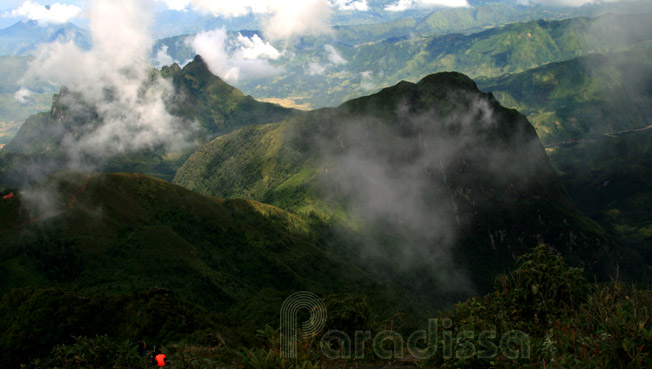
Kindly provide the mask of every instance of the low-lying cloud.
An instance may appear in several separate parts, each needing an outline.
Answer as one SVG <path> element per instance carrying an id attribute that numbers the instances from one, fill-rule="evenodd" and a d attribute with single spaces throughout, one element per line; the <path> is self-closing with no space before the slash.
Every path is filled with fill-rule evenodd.
<path id="1" fill-rule="evenodd" d="M 266 37 L 273 40 L 285 39 L 289 39 L 296 36 L 317 35 L 332 32 L 329 23 L 333 11 L 330 3 L 326 0 L 297 0 L 295 1 L 275 1 L 270 4 L 271 16 L 264 24 L 263 32 Z"/>
<path id="2" fill-rule="evenodd" d="M 212 73 L 229 82 L 235 82 L 243 78 L 253 78 L 268 77 L 280 73 L 283 69 L 271 64 L 270 61 L 280 58 L 281 53 L 269 43 L 264 41 L 257 35 L 249 37 L 239 34 L 234 38 L 230 38 L 226 30 L 223 28 L 210 31 L 200 32 L 188 41 L 192 46 L 195 53 L 202 56 Z"/>
<path id="3" fill-rule="evenodd" d="M 483 212 L 496 206 L 495 193 L 506 199 L 519 197 L 510 192 L 529 191 L 530 186 L 552 173 L 548 168 L 543 150 L 535 134 L 522 134 L 527 127 L 516 122 L 503 122 L 508 118 L 501 112 L 497 112 L 487 97 L 451 93 L 451 100 L 460 95 L 461 103 L 450 102 L 456 107 L 447 113 L 435 110 L 415 112 L 415 102 L 389 102 L 388 110 L 394 110 L 397 118 L 389 118 L 391 113 L 377 117 L 371 112 L 357 112 L 350 117 L 336 117 L 329 128 L 314 128 L 324 132 L 315 140 L 326 168 L 321 178 L 320 192 L 328 203 L 342 204 L 351 211 L 357 232 L 362 232 L 362 245 L 357 249 L 361 258 L 378 267 L 382 274 L 396 272 L 400 275 L 413 276 L 406 279 L 410 285 L 421 283 L 420 290 L 443 291 L 466 294 L 475 289 L 466 274 L 466 269 L 457 262 L 460 243 L 468 242 L 466 231 L 477 232 L 476 226 L 487 220 Z M 504 129 L 508 123 L 513 136 L 496 143 L 494 131 Z M 489 234 L 477 234 L 489 243 Z"/>
<path id="4" fill-rule="evenodd" d="M 22 5 L 15 9 L 4 13 L 3 16 L 8 17 L 12 17 L 25 18 L 31 20 L 35 20 L 41 23 L 64 23 L 78 16 L 82 10 L 81 8 L 76 6 L 58 3 L 55 3 L 51 5 L 41 5 L 35 2 L 27 0 Z"/>
<path id="5" fill-rule="evenodd" d="M 307 65 L 306 72 L 310 75 L 323 75 L 329 69 L 346 64 L 348 62 L 339 52 L 334 46 L 327 44 L 323 46 L 326 53 L 325 57 L 326 61 L 320 61 L 316 59 Z"/>
<path id="6" fill-rule="evenodd" d="M 88 11 L 93 47 L 87 51 L 81 49 L 72 42 L 60 42 L 44 45 L 39 49 L 24 78 L 24 82 L 36 79 L 47 81 L 54 85 L 66 87 L 70 92 L 63 95 L 61 102 L 70 109 L 71 115 L 87 113 L 90 108 L 98 118 L 82 122 L 80 127 L 66 136 L 63 144 L 71 161 L 70 166 L 82 165 L 77 160 L 86 157 L 101 159 L 125 152 L 154 148 L 161 145 L 171 148 L 177 148 L 184 143 L 183 128 L 179 121 L 166 110 L 166 102 L 173 92 L 171 84 L 154 73 L 150 67 L 149 52 L 154 44 L 150 32 L 152 13 L 147 2 L 136 2 L 128 0 L 90 0 Z"/>
<path id="7" fill-rule="evenodd" d="M 27 99 L 31 96 L 32 92 L 28 89 L 22 87 L 14 93 L 14 99 L 20 104 L 26 104 L 29 100 Z"/>
<path id="8" fill-rule="evenodd" d="M 369 6 L 367 0 L 331 0 L 331 4 L 339 10 L 346 10 L 365 11 L 369 11 Z"/>
<path id="9" fill-rule="evenodd" d="M 331 45 L 325 44 L 324 48 L 328 54 L 328 59 L 333 65 L 337 65 L 346 64 L 347 60 L 338 52 L 336 48 Z"/>
<path id="10" fill-rule="evenodd" d="M 36 154 L 35 159 L 19 162 L 21 175 L 26 183 L 39 181 L 49 174 L 64 168 L 89 171 L 101 170 L 109 160 L 120 155 L 147 151 L 164 152 L 179 151 L 189 145 L 196 126 L 194 122 L 187 122 L 170 114 L 167 109 L 175 90 L 171 82 L 161 77 L 150 65 L 151 51 L 154 43 L 150 30 L 153 20 L 153 13 L 149 1 L 115 0 L 89 0 L 87 11 L 93 47 L 89 50 L 82 50 L 71 41 L 41 45 L 22 80 L 23 84 L 36 80 L 46 81 L 57 86 L 64 86 L 49 117 L 51 124 L 32 127 L 39 132 L 38 137 L 14 140 L 12 149 L 27 155 Z M 39 191 L 26 191 L 23 195 L 30 214 L 45 214 L 52 211 L 51 204 L 41 200 L 53 195 L 45 188 Z M 37 142 L 48 141 L 48 155 L 43 155 Z M 158 56 L 165 63 L 166 50 L 162 49 Z M 26 99 L 26 93 L 19 91 L 16 99 Z"/>
<path id="11" fill-rule="evenodd" d="M 174 58 L 167 53 L 168 47 L 167 45 L 164 45 L 158 50 L 157 51 L 153 61 L 153 65 L 157 68 L 159 68 L 173 64 L 175 62 Z"/>
<path id="12" fill-rule="evenodd" d="M 467 0 L 400 0 L 392 4 L 388 5 L 384 8 L 385 11 L 394 12 L 403 11 L 417 8 L 440 7 L 469 7 Z"/>

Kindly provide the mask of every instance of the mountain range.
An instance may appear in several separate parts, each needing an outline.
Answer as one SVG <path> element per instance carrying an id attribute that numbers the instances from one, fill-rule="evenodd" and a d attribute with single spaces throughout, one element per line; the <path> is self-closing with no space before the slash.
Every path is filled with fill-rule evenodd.
<path id="1" fill-rule="evenodd" d="M 147 65 L 119 70 L 121 87 L 109 80 L 97 94 L 64 86 L 50 100 L 51 86 L 23 86 L 14 70 L 25 70 L 32 57 L 19 55 L 0 57 L 0 99 L 25 100 L 25 105 L 7 103 L 6 114 L 22 114 L 46 105 L 45 111 L 30 116 L 0 153 L 0 346 L 9 367 L 146 367 L 132 341 L 142 340 L 166 351 L 175 367 L 316 368 L 324 363 L 314 340 L 302 340 L 300 360 L 282 360 L 279 356 L 279 312 L 285 299 L 295 291 L 312 291 L 328 305 L 328 329 L 415 332 L 431 318 L 453 318 L 452 333 L 465 329 L 527 332 L 534 359 L 435 359 L 422 362 L 426 367 L 578 367 L 646 367 L 649 360 L 650 273 L 652 254 L 652 58 L 652 29 L 645 14 L 601 14 L 606 9 L 636 8 L 640 3 L 587 5 L 571 12 L 600 17 L 566 19 L 565 9 L 478 0 L 469 8 L 380 12 L 388 0 L 369 0 L 370 12 L 339 12 L 333 35 L 300 37 L 271 62 L 284 69 L 275 77 L 237 80 L 238 88 L 212 73 L 212 58 L 195 55 L 185 35 L 162 40 L 154 47 L 188 63 L 147 69 Z M 171 34 L 200 25 L 223 26 L 227 20 L 187 12 L 177 24 L 172 11 L 159 14 L 156 24 L 169 24 Z M 230 19 L 228 37 L 260 35 L 260 18 L 248 16 Z M 13 29 L 15 41 L 35 37 L 37 25 L 24 21 Z M 84 32 L 61 24 L 84 48 Z M 293 105 L 318 109 L 299 110 L 263 101 L 260 97 Z M 375 358 L 341 363 L 374 367 Z M 306 68 L 315 62 L 324 68 L 312 74 Z M 2 123 L 0 135 L 18 128 Z M 27 41 L 13 50 L 31 50 Z M 626 288 L 619 280 L 637 284 Z"/>
<path id="2" fill-rule="evenodd" d="M 72 23 L 56 24 L 42 24 L 35 20 L 19 21 L 11 26 L 0 30 L 0 55 L 29 55 L 35 52 L 39 45 L 43 43 L 49 43 L 57 41 L 62 42 L 72 41 L 83 49 L 88 49 L 92 46 L 89 32 Z"/>
<path id="3" fill-rule="evenodd" d="M 279 58 L 278 63 L 284 63 L 284 73 L 276 77 L 240 81 L 239 85 L 245 92 L 259 98 L 291 98 L 298 103 L 307 103 L 314 108 L 337 105 L 348 99 L 363 95 L 382 86 L 395 83 L 400 80 L 415 81 L 423 76 L 436 72 L 454 70 L 467 74 L 473 78 L 497 76 L 521 72 L 553 62 L 563 61 L 586 54 L 612 52 L 638 48 L 652 37 L 652 29 L 646 20 L 648 15 L 608 15 L 596 18 L 577 18 L 548 21 L 542 20 L 504 25 L 472 34 L 452 34 L 390 39 L 360 44 L 348 44 L 345 39 L 332 41 L 346 63 L 338 66 L 328 66 L 328 54 L 323 49 L 324 40 L 306 43 L 301 49 L 293 50 L 295 63 Z M 323 74 L 316 74 L 305 66 L 305 61 L 310 61 L 326 66 Z M 179 60 L 185 60 L 186 55 L 175 57 Z"/>
<path id="4" fill-rule="evenodd" d="M 163 69 L 160 74 L 172 83 L 176 92 L 168 107 L 171 113 L 184 119 L 187 129 L 196 122 L 200 126 L 194 137 L 198 145 L 205 140 L 249 124 L 262 124 L 279 120 L 297 112 L 273 104 L 259 102 L 241 92 L 210 73 L 201 57 L 196 57 L 194 62 L 188 64 L 182 69 L 175 65 Z M 17 186 L 36 178 L 43 178 L 53 171 L 64 167 L 69 160 L 69 153 L 62 143 L 84 128 L 89 129 L 101 124 L 91 106 L 87 109 L 75 109 L 75 94 L 64 89 L 55 97 L 50 112 L 37 114 L 27 119 L 11 142 L 0 151 L 0 169 L 3 173 L 1 182 L 4 187 Z M 99 164 L 90 159 L 89 165 L 100 165 L 105 171 L 128 170 L 151 174 L 167 179 L 172 179 L 178 166 L 182 164 L 187 154 L 183 152 L 169 153 L 155 148 L 144 152 L 112 158 Z"/>
<path id="5" fill-rule="evenodd" d="M 652 45 L 644 44 L 631 51 L 624 52 L 588 55 L 561 62 L 552 63 L 523 72 L 499 77 L 478 79 L 483 90 L 490 91 L 504 104 L 525 114 L 535 127 L 544 144 L 553 147 L 560 143 L 567 143 L 597 136 L 648 127 L 651 123 L 650 119 L 652 112 L 652 67 L 649 62 L 652 52 Z"/>
<path id="6" fill-rule="evenodd" d="M 5 302 L 4 309 L 22 310 L 36 295 L 46 299 L 45 306 L 75 290 L 82 302 L 103 295 L 123 296 L 164 286 L 192 307 L 222 312 L 229 327 L 248 321 L 255 326 L 273 320 L 283 296 L 291 290 L 305 289 L 325 294 L 360 293 L 375 295 L 381 306 L 418 310 L 415 320 L 442 304 L 488 288 L 486 275 L 497 273 L 532 244 L 545 239 L 595 272 L 612 245 L 601 229 L 576 211 L 549 164 L 534 129 L 521 114 L 501 107 L 491 95 L 482 93 L 468 77 L 455 73 L 434 74 L 415 84 L 405 82 L 335 108 L 300 114 L 267 104 L 255 103 L 209 73 L 200 57 L 184 68 L 163 71 L 185 83 L 197 106 L 215 110 L 230 119 L 205 121 L 206 133 L 237 127 L 237 116 L 201 97 L 259 106 L 266 119 L 272 117 L 269 109 L 280 114 L 281 123 L 254 124 L 221 136 L 198 149 L 177 173 L 174 181 L 206 194 L 246 199 L 229 201 L 206 196 L 142 174 L 87 174 L 59 170 L 41 182 L 21 188 L 14 197 L 0 201 L 2 259 L 0 263 L 4 292 L 19 287 L 27 297 Z M 40 156 L 57 157 L 46 147 L 56 147 L 58 136 L 38 130 L 53 125 L 69 130 L 82 123 L 59 98 L 50 112 L 31 118 L 2 154 L 5 161 L 20 152 L 28 161 Z M 19 322 L 4 320 L 3 349 L 18 360 L 31 354 L 13 343 L 33 340 L 31 333 L 20 330 Z M 73 322 L 40 330 L 42 343 L 65 341 L 61 333 L 92 334 L 106 325 L 91 321 L 83 331 Z M 369 167 L 380 166 L 377 173 L 363 173 L 367 183 L 350 182 L 366 160 Z M 123 327 L 126 321 L 110 313 L 112 324 Z M 361 189 L 374 197 L 359 199 Z M 256 202 L 257 197 L 282 208 Z M 26 322 L 37 323 L 39 318 L 26 316 Z M 201 109 L 196 109 L 194 118 L 201 119 Z M 162 339 L 149 331 L 139 333 Z M 35 284 L 51 290 L 32 289 Z M 498 165 L 487 166 L 489 157 Z M 444 144 L 459 140 L 459 146 Z"/>

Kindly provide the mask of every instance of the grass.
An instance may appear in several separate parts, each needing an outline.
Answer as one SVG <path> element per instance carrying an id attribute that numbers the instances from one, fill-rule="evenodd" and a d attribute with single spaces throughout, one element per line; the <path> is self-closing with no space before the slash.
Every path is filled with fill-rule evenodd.
<path id="1" fill-rule="evenodd" d="M 569 267 L 565 260 L 546 245 L 540 245 L 518 259 L 518 267 L 511 272 L 498 275 L 493 292 L 457 303 L 452 309 L 440 311 L 435 320 L 436 331 L 431 331 L 429 345 L 437 348 L 426 358 L 414 358 L 405 346 L 397 350 L 386 344 L 390 359 L 383 359 L 366 344 L 361 352 L 364 357 L 334 360 L 325 356 L 320 344 L 321 335 L 299 339 L 297 359 L 281 358 L 279 331 L 268 325 L 258 331 L 256 344 L 236 345 L 219 332 L 204 330 L 188 336 L 185 340 L 164 344 L 163 351 L 177 368 L 239 367 L 249 369 L 270 368 L 375 367 L 472 368 L 647 368 L 651 363 L 650 355 L 652 304 L 652 291 L 641 286 L 629 286 L 617 281 L 602 284 L 590 283 L 584 279 L 582 269 Z M 119 341 L 111 335 L 74 338 L 56 346 L 49 354 L 32 363 L 28 368 L 75 368 L 86 365 L 101 369 L 122 365 L 135 368 L 145 367 L 144 361 L 137 355 L 135 341 Z M 336 329 L 351 334 L 355 331 L 368 331 L 372 336 L 384 330 L 390 329 L 404 336 L 414 332 L 403 325 L 400 314 L 388 320 L 379 319 L 378 312 L 363 294 L 341 294 L 324 296 L 328 312 L 327 329 Z M 189 308 L 174 300 L 175 296 L 163 291 L 135 296 L 128 304 L 131 313 L 145 318 L 154 311 L 151 302 L 165 306 L 167 315 L 155 314 L 146 323 L 131 328 L 131 332 L 162 322 L 171 329 L 180 329 L 174 319 L 170 319 L 179 308 Z M 71 301 L 53 291 L 45 291 L 36 295 L 48 304 L 53 298 L 71 307 Z M 204 323 L 202 310 L 189 310 L 185 313 L 191 328 Z M 260 300 L 273 305 L 274 296 L 261 291 Z M 83 302 L 76 302 L 80 313 L 84 313 Z M 103 300 L 103 304 L 115 305 L 116 300 Z M 337 353 L 341 348 L 330 346 Z M 511 337 L 509 343 L 503 337 Z"/>
<path id="2" fill-rule="evenodd" d="M 307 290 L 322 294 L 338 291 L 372 291 L 377 284 L 371 276 L 337 256 L 315 246 L 315 233 L 303 219 L 274 207 L 249 200 L 224 200 L 200 195 L 164 181 L 140 174 L 115 173 L 92 175 L 87 187 L 70 210 L 18 229 L 7 229 L 8 224 L 20 223 L 29 216 L 24 210 L 26 195 L 21 191 L 15 199 L 0 202 L 0 271 L 3 317 L 0 321 L 0 346 L 14 360 L 23 360 L 46 352 L 56 343 L 70 343 L 70 336 L 108 334 L 114 339 L 140 339 L 174 341 L 204 328 L 234 330 L 227 336 L 241 343 L 254 338 L 255 327 L 277 321 L 280 306 L 286 296 L 297 290 Z M 78 189 L 86 174 L 68 172 L 53 176 L 37 188 L 60 200 L 52 205 L 56 208 L 64 207 L 68 196 Z M 215 319 L 209 324 L 189 325 L 189 319 Z M 386 286 L 373 292 L 378 296 L 388 296 L 393 288 Z M 41 326 L 38 331 L 25 330 L 25 326 Z M 169 299 L 169 308 L 159 302 L 161 298 Z M 46 318 L 55 317 L 55 322 L 45 324 Z M 213 318 L 206 310 L 214 312 L 219 318 Z"/>

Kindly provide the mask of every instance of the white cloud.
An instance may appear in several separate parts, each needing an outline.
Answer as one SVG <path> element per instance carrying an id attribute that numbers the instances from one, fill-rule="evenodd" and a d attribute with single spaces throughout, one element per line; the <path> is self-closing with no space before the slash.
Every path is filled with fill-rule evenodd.
<path id="1" fill-rule="evenodd" d="M 164 2 L 165 2 L 169 9 L 172 10 L 182 11 L 186 10 L 186 9 L 190 3 L 190 0 L 159 0 L 157 1 Z"/>
<path id="2" fill-rule="evenodd" d="M 230 40 L 224 28 L 199 33 L 188 41 L 196 53 L 202 56 L 212 73 L 231 83 L 243 78 L 254 78 L 270 76 L 281 72 L 282 68 L 273 65 L 268 61 L 279 58 L 281 53 L 270 44 L 263 41 L 257 34 L 250 38 L 239 34 L 235 40 Z"/>
<path id="3" fill-rule="evenodd" d="M 154 60 L 153 65 L 157 68 L 161 68 L 161 67 L 170 65 L 174 63 L 174 59 L 167 53 L 168 47 L 169 46 L 163 45 L 157 52 L 156 56 Z"/>
<path id="4" fill-rule="evenodd" d="M 387 5 L 384 9 L 391 12 L 402 11 L 415 8 L 423 8 L 440 6 L 445 7 L 469 7 L 467 0 L 400 0 L 390 5 Z"/>
<path id="5" fill-rule="evenodd" d="M 313 61 L 308 64 L 307 71 L 308 75 L 323 75 L 328 68 L 337 67 L 335 66 L 346 64 L 347 60 L 338 52 L 336 48 L 331 45 L 328 44 L 324 45 L 324 49 L 327 53 L 326 57 L 329 61 L 324 63 L 317 61 L 317 58 Z"/>
<path id="6" fill-rule="evenodd" d="M 64 23 L 79 15 L 82 8 L 72 5 L 57 3 L 50 5 L 43 5 L 27 0 L 21 6 L 16 9 L 4 13 L 3 16 L 8 17 L 21 17 L 45 23 Z"/>
<path id="7" fill-rule="evenodd" d="M 328 0 L 291 0 L 289 1 L 275 1 L 270 4 L 271 17 L 265 22 L 264 31 L 265 36 L 273 40 L 284 39 L 289 39 L 295 36 L 310 34 L 314 35 L 331 32 L 328 22 L 333 11 Z"/>
<path id="8" fill-rule="evenodd" d="M 339 65 L 348 63 L 347 62 L 347 60 L 343 58 L 339 52 L 331 45 L 327 44 L 323 46 L 328 53 L 328 58 L 330 62 L 334 65 Z"/>
<path id="9" fill-rule="evenodd" d="M 251 0 L 229 1 L 201 0 L 158 0 L 166 3 L 170 9 L 180 10 L 191 9 L 206 14 L 228 18 L 252 14 L 265 15 L 263 32 L 266 38 L 274 40 L 291 38 L 298 35 L 330 33 L 329 21 L 333 11 L 333 7 L 363 9 L 367 7 L 366 0 L 337 0 L 333 3 L 329 0 Z"/>
<path id="10" fill-rule="evenodd" d="M 319 63 L 317 62 L 312 62 L 308 64 L 308 69 L 307 71 L 309 75 L 323 75 L 325 72 L 327 68 Z"/>
<path id="11" fill-rule="evenodd" d="M 305 1 L 297 0 L 242 0 L 235 2 L 208 0 L 157 0 L 157 1 L 166 3 L 169 9 L 181 11 L 190 8 L 203 13 L 211 14 L 215 16 L 232 17 L 242 16 L 253 13 L 260 14 L 273 13 L 280 5 L 285 4 L 290 8 L 301 5 Z M 369 8 L 367 0 L 327 0 L 330 5 L 339 10 L 348 10 L 367 11 Z"/>
<path id="12" fill-rule="evenodd" d="M 370 10 L 368 5 L 367 0 L 331 0 L 332 5 L 339 10 L 349 10 L 366 11 Z"/>
<path id="13" fill-rule="evenodd" d="M 559 6 L 578 7 L 583 5 L 592 4 L 609 3 L 627 1 L 633 1 L 631 0 L 519 0 L 518 3 L 522 5 L 530 5 L 536 3 L 546 5 Z"/>
<path id="14" fill-rule="evenodd" d="M 276 1 L 264 0 L 250 0 L 228 1 L 204 0 L 187 0 L 188 6 L 193 9 L 200 12 L 211 14 L 215 16 L 232 17 L 242 16 L 252 13 L 267 13 L 270 11 L 269 4 Z"/>
<path id="15" fill-rule="evenodd" d="M 375 84 L 373 82 L 373 72 L 371 71 L 365 71 L 360 73 L 360 87 L 366 90 L 371 90 L 375 88 Z"/>
<path id="16" fill-rule="evenodd" d="M 167 81 L 151 73 L 149 56 L 154 42 L 149 32 L 153 17 L 147 2 L 127 0 L 91 0 L 88 8 L 89 26 L 94 46 L 88 51 L 81 50 L 72 42 L 60 42 L 44 45 L 39 49 L 25 76 L 24 81 L 39 79 L 48 81 L 55 85 L 65 86 L 72 92 L 63 96 L 64 102 L 73 114 L 87 114 L 89 108 L 98 115 L 100 119 L 88 119 L 65 138 L 62 145 L 68 149 L 71 167 L 82 166 L 81 158 L 91 157 L 101 160 L 116 154 L 156 147 L 163 144 L 167 149 L 175 150 L 186 144 L 186 134 L 192 126 L 184 124 L 166 111 L 166 102 L 174 92 L 172 85 Z"/>
<path id="17" fill-rule="evenodd" d="M 403 11 L 408 9 L 412 7 L 414 3 L 413 0 L 399 0 L 398 2 L 390 5 L 388 5 L 383 9 L 391 12 L 396 11 Z"/>
<path id="18" fill-rule="evenodd" d="M 275 59 L 279 58 L 281 54 L 278 50 L 269 43 L 265 42 L 257 35 L 255 35 L 251 38 L 243 36 L 242 34 L 238 34 L 237 41 L 239 45 L 238 49 L 244 59 L 261 59 L 259 58 Z"/>
<path id="19" fill-rule="evenodd" d="M 22 86 L 19 90 L 14 93 L 14 99 L 20 104 L 24 104 L 28 102 L 28 98 L 31 96 L 32 92 L 29 90 L 23 87 Z"/>

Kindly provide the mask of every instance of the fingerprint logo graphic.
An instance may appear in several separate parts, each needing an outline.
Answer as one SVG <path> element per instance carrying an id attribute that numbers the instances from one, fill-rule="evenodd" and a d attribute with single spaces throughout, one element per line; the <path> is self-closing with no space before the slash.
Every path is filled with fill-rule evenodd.
<path id="1" fill-rule="evenodd" d="M 309 319 L 301 324 L 301 334 L 303 338 L 308 338 L 313 337 L 320 333 L 325 327 L 327 318 L 327 310 L 323 300 L 313 293 L 305 291 L 300 291 L 289 296 L 284 302 L 281 308 L 280 320 L 281 324 L 280 334 L 281 350 L 281 357 L 293 359 L 297 358 L 298 322 L 298 314 L 300 310 L 307 310 L 310 314 Z"/>

